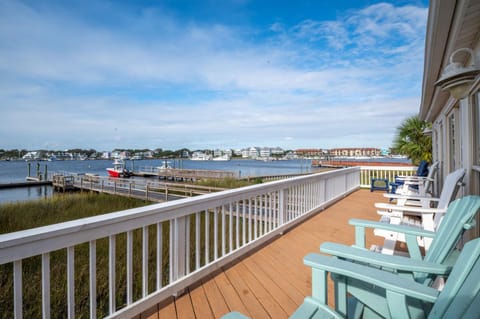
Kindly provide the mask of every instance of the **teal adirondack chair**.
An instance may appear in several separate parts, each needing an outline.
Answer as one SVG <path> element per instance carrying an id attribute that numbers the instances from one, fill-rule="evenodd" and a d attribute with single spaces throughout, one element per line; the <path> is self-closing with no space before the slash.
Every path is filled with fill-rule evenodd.
<path id="1" fill-rule="evenodd" d="M 480 318 L 480 239 L 475 239 L 466 244 L 451 273 L 444 288 L 441 292 L 425 285 L 407 280 L 400 275 L 386 271 L 320 254 L 309 254 L 304 259 L 304 263 L 312 268 L 312 296 L 305 299 L 302 305 L 292 314 L 291 319 L 298 319 L 343 318 L 347 317 L 364 318 L 427 318 L 431 319 L 442 318 Z M 356 290 L 358 296 L 351 298 L 348 314 L 336 304 L 336 310 L 331 309 L 327 304 L 327 278 L 329 272 L 339 278 L 335 287 L 335 294 L 341 304 L 347 304 L 348 291 Z M 237 312 L 233 312 L 221 317 L 225 319 L 242 319 L 248 318 Z M 430 271 L 435 271 L 436 265 L 432 263 Z M 363 314 L 354 311 L 363 308 Z M 360 303 L 363 307 L 356 307 Z"/>
<path id="2" fill-rule="evenodd" d="M 407 273 L 420 283 L 429 284 L 438 276 L 447 275 L 451 267 L 458 257 L 459 252 L 456 246 L 465 231 L 472 228 L 475 224 L 475 218 L 480 208 L 480 196 L 471 195 L 456 200 L 451 203 L 440 226 L 436 232 L 428 231 L 402 225 L 394 225 L 371 221 L 354 219 L 348 222 L 355 226 L 356 242 L 354 246 L 349 246 L 341 244 L 326 242 L 321 244 L 320 248 L 322 252 L 342 258 L 387 268 L 400 273 Z M 379 228 L 380 227 L 391 231 L 402 232 L 405 236 L 410 257 L 379 254 L 375 252 L 365 249 L 365 228 Z M 423 257 L 417 240 L 418 236 L 429 237 L 433 239 L 429 249 Z M 429 271 L 431 263 L 444 265 L 443 270 L 433 273 Z"/>

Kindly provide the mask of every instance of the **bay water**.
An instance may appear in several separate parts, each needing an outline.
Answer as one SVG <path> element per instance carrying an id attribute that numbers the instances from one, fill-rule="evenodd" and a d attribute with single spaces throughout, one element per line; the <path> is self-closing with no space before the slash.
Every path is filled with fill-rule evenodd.
<path id="1" fill-rule="evenodd" d="M 233 172 L 236 177 L 251 177 L 271 175 L 293 174 L 311 172 L 312 169 L 310 160 L 298 159 L 275 161 L 263 161 L 247 159 L 233 159 L 229 161 L 194 161 L 186 159 L 173 159 L 167 160 L 167 164 L 173 168 L 214 170 L 219 170 Z M 21 161 L 0 161 L 0 184 L 24 182 L 30 170 L 30 176 L 35 176 L 39 173 L 44 174 L 46 169 L 48 173 L 59 172 L 82 173 L 96 174 L 103 176 L 107 176 L 106 168 L 112 167 L 112 160 L 85 160 L 83 161 L 77 160 L 67 161 L 33 161 L 29 162 Z M 10 202 L 44 198 L 52 196 L 53 190 L 51 186 L 34 186 L 28 187 L 0 189 L 0 204 Z M 143 167 L 157 167 L 165 164 L 165 160 L 158 159 L 156 160 L 132 160 L 126 161 L 126 168 L 130 170 L 137 170 Z"/>

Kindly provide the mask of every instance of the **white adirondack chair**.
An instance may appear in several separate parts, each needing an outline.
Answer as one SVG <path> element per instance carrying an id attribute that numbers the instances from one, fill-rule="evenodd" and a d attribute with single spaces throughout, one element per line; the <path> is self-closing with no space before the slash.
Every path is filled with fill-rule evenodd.
<path id="1" fill-rule="evenodd" d="M 397 195 L 400 200 L 406 200 L 406 203 L 415 202 L 415 205 L 399 205 L 383 203 L 376 203 L 375 207 L 381 209 L 377 212 L 382 216 L 380 221 L 385 223 L 415 226 L 425 230 L 436 231 L 442 220 L 449 204 L 455 199 L 460 186 L 466 173 L 466 169 L 459 169 L 447 175 L 442 191 L 439 198 L 416 196 L 409 196 Z M 385 238 L 383 247 L 376 246 L 372 248 L 385 254 L 394 254 L 395 246 L 397 241 L 405 242 L 405 238 L 403 234 L 380 229 L 375 229 L 374 234 Z M 431 240 L 427 238 L 419 238 L 419 244 L 428 250 Z"/>
<path id="2" fill-rule="evenodd" d="M 428 176 L 405 176 L 403 177 L 397 176 L 395 181 L 400 180 L 404 183 L 401 185 L 397 186 L 395 193 L 397 195 L 409 195 L 428 196 L 433 194 L 433 189 L 434 183 L 438 169 L 439 163 L 440 162 L 436 161 L 428 168 Z M 383 195 L 386 197 L 391 199 L 389 200 L 395 199 L 395 195 L 387 193 Z"/>

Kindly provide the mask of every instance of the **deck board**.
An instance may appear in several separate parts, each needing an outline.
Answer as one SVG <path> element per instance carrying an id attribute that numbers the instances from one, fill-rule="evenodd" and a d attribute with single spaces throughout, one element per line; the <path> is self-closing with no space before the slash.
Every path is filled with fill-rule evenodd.
<path id="1" fill-rule="evenodd" d="M 225 272 L 230 281 L 235 288 L 238 294 L 243 302 L 243 304 L 248 306 L 247 310 L 244 314 L 249 316 L 253 318 L 269 318 L 268 314 L 254 294 L 248 286 L 243 279 L 241 275 L 236 267 L 229 268 Z M 231 309 L 232 311 L 237 309 Z"/>
<path id="2" fill-rule="evenodd" d="M 203 282 L 203 287 L 206 295 L 208 299 L 210 307 L 212 310 L 215 318 L 219 318 L 224 314 L 229 311 L 228 305 L 226 303 L 224 298 L 215 281 L 214 278 L 210 278 Z"/>
<path id="3" fill-rule="evenodd" d="M 381 192 L 372 193 L 367 190 L 361 190 L 351 194 L 340 201 L 324 210 L 242 260 L 212 276 L 205 279 L 197 285 L 187 290 L 186 294 L 159 309 L 158 318 L 219 318 L 226 313 L 234 310 L 239 311 L 252 318 L 287 318 L 303 301 L 304 297 L 311 294 L 311 269 L 303 264 L 303 257 L 310 252 L 319 252 L 319 247 L 322 242 L 329 241 L 342 243 L 350 245 L 354 243 L 354 228 L 348 224 L 348 219 L 355 218 L 375 220 L 379 219 L 373 204 L 386 201 Z M 382 244 L 382 239 L 374 236 L 372 231 L 367 231 L 367 245 L 376 244 Z M 329 301 L 333 302 L 333 282 L 329 280 Z M 150 309 L 147 318 L 157 318 Z"/>
<path id="4" fill-rule="evenodd" d="M 189 292 L 194 310 L 195 312 L 196 318 L 203 318 L 207 319 L 214 318 L 214 315 L 210 306 L 206 295 L 202 285 L 191 289 Z"/>
<path id="5" fill-rule="evenodd" d="M 246 313 L 247 309 L 241 299 L 238 293 L 224 272 L 220 272 L 215 278 L 216 283 L 229 309 L 234 309 L 241 312 Z"/>

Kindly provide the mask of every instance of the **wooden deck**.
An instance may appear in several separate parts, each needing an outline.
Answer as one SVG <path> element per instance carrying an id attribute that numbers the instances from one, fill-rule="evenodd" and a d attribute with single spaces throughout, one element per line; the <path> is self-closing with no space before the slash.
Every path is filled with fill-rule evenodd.
<path id="1" fill-rule="evenodd" d="M 223 269 L 213 276 L 190 288 L 181 296 L 158 305 L 135 317 L 136 319 L 171 318 L 218 318 L 227 313 L 234 310 L 242 312 L 252 318 L 287 318 L 303 301 L 304 297 L 311 295 L 311 270 L 303 264 L 303 257 L 310 252 L 319 252 L 319 247 L 322 242 L 329 241 L 350 244 L 354 243 L 354 228 L 347 223 L 350 218 L 378 220 L 373 203 L 386 200 L 379 191 L 372 193 L 368 190 L 359 190 L 280 237 L 228 268 Z M 367 231 L 367 244 L 382 243 L 380 239 Z M 333 285 L 330 281 L 329 300 L 333 301 Z"/>

